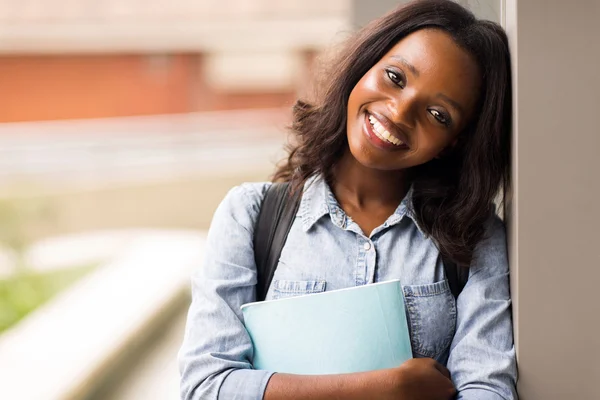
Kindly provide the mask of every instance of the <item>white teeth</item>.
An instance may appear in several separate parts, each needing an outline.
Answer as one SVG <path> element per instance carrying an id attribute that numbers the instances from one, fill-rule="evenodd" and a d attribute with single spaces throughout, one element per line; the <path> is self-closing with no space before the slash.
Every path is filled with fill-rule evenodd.
<path id="1" fill-rule="evenodd" d="M 374 133 L 381 139 L 388 142 L 398 146 L 404 144 L 402 141 L 392 135 L 382 126 L 380 122 L 371 115 L 369 115 L 369 120 L 373 128 Z"/>

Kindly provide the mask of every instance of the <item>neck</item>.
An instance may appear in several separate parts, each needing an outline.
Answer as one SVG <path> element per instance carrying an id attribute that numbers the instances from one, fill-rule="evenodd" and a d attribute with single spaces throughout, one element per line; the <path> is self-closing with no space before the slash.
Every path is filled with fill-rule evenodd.
<path id="1" fill-rule="evenodd" d="M 409 186 L 407 175 L 407 171 L 382 171 L 366 167 L 361 164 L 347 151 L 334 169 L 334 182 L 332 182 L 332 189 L 338 201 L 345 203 L 347 202 L 352 204 L 358 208 L 366 208 L 372 206 L 376 207 L 381 206 L 397 206 L 407 193 Z"/>

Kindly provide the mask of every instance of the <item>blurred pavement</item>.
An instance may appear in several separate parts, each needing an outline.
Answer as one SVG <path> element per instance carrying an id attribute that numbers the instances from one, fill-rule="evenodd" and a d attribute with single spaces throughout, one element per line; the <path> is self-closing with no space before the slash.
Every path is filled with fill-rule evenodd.
<path id="1" fill-rule="evenodd" d="M 147 353 L 143 354 L 134 364 L 127 373 L 122 376 L 109 391 L 102 394 L 103 400 L 179 400 L 179 375 L 176 357 L 182 342 L 187 309 L 176 316 L 148 349 Z"/>

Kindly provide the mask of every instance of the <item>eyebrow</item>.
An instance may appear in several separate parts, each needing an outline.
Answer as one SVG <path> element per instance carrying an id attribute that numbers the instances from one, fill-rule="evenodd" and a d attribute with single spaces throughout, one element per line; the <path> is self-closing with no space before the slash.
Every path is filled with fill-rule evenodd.
<path id="1" fill-rule="evenodd" d="M 419 71 L 411 64 L 405 59 L 402 57 L 398 55 L 392 55 L 391 58 L 400 62 L 403 64 L 417 77 L 420 75 Z"/>
<path id="2" fill-rule="evenodd" d="M 459 103 L 447 96 L 442 93 L 438 93 L 436 97 L 443 99 L 455 108 L 462 114 L 464 114 L 464 111 L 462 107 Z"/>

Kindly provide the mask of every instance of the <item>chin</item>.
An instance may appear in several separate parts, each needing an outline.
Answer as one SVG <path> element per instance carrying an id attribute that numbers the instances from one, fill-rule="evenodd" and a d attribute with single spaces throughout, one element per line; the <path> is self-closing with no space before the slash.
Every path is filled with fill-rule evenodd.
<path id="1" fill-rule="evenodd" d="M 401 170 L 406 168 L 399 164 L 396 160 L 390 160 L 380 156 L 371 151 L 368 147 L 363 145 L 358 147 L 350 146 L 350 152 L 353 158 L 361 165 L 366 168 L 382 171 L 388 171 Z"/>

